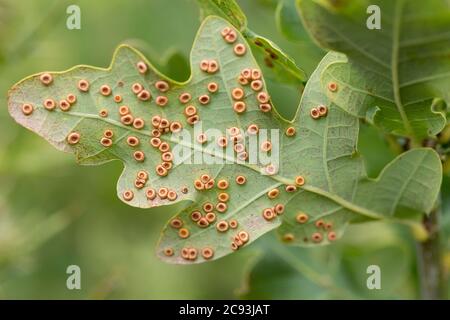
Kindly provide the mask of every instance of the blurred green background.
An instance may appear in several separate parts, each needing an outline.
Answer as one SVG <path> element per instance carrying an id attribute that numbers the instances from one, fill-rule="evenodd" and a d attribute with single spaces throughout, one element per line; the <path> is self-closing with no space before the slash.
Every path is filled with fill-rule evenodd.
<path id="1" fill-rule="evenodd" d="M 200 21 L 196 0 L 145 0 L 123 1 L 118 0 L 78 1 L 46 0 L 0 0 L 0 135 L 0 299 L 113 299 L 200 299 L 261 298 L 280 299 L 353 298 L 419 298 L 414 239 L 405 227 L 375 223 L 351 226 L 343 240 L 331 246 L 311 250 L 282 246 L 271 233 L 244 250 L 214 262 L 192 266 L 165 265 L 156 258 L 154 249 L 161 229 L 177 208 L 145 210 L 129 207 L 117 199 L 115 185 L 122 166 L 116 162 L 97 167 L 85 167 L 76 165 L 72 155 L 57 151 L 42 139 L 15 124 L 7 112 L 6 93 L 12 85 L 27 75 L 46 70 L 63 70 L 77 64 L 104 66 L 109 65 L 114 48 L 123 41 L 132 44 L 145 53 L 154 64 L 171 77 L 180 80 L 188 79 L 188 54 Z M 298 37 L 287 39 L 280 32 L 275 17 L 278 0 L 243 0 L 238 1 L 247 15 L 250 29 L 276 42 L 310 75 L 324 54 L 300 29 Z M 384 165 L 395 156 L 379 133 L 368 126 L 362 126 L 359 150 L 365 156 L 369 174 L 375 177 Z M 295 112 L 300 94 L 298 89 L 269 82 L 270 93 L 281 112 L 289 117 Z M 382 290 L 368 290 L 366 286 L 366 267 L 372 264 L 380 265 L 382 272 Z M 66 267 L 73 264 L 81 266 L 82 290 L 67 290 L 66 285 Z M 81 30 L 67 30 L 66 25 L 66 7 L 75 3 L 81 7 Z M 450 228 L 449 207 L 446 201 L 450 194 L 443 192 L 444 208 L 443 224 L 447 232 Z M 448 248 L 448 236 L 444 236 Z"/>

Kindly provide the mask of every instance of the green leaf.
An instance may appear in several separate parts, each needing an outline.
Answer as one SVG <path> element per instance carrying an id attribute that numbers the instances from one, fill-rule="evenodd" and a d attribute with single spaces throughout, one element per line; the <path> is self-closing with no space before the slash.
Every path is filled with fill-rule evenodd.
<path id="1" fill-rule="evenodd" d="M 259 64 L 263 69 L 266 76 L 280 82 L 297 86 L 302 89 L 307 79 L 305 72 L 296 65 L 295 61 L 284 52 L 273 42 L 255 33 L 247 27 L 247 19 L 235 0 L 215 0 L 211 1 L 207 0 L 197 0 L 203 17 L 210 15 L 217 15 L 227 20 L 240 30 L 246 39 L 251 45 L 252 50 Z"/>
<path id="2" fill-rule="evenodd" d="M 276 9 L 275 16 L 277 26 L 280 32 L 288 39 L 292 41 L 299 42 L 303 41 L 308 40 L 308 35 L 302 24 L 301 20 L 297 12 L 296 7 L 296 0 L 281 0 L 278 4 Z"/>
<path id="3" fill-rule="evenodd" d="M 450 49 L 450 10 L 446 1 L 434 0 L 423 2 L 411 0 L 379 0 L 370 2 L 363 0 L 337 2 L 333 1 L 309 1 L 299 0 L 299 10 L 304 23 L 316 41 L 325 48 L 345 53 L 349 60 L 343 59 L 332 64 L 325 70 L 322 79 L 322 87 L 326 88 L 331 81 L 337 84 L 337 91 L 327 91 L 332 101 L 345 110 L 360 117 L 366 117 L 380 127 L 395 134 L 411 137 L 416 145 L 426 136 L 434 136 L 442 130 L 446 122 L 445 113 L 435 111 L 431 106 L 434 98 L 442 98 L 449 102 L 450 70 L 450 59 L 448 53 Z M 365 12 L 370 4 L 379 6 L 381 14 L 381 29 L 370 29 L 366 27 L 366 21 L 370 15 Z"/>
<path id="4" fill-rule="evenodd" d="M 208 17 L 201 26 L 194 43 L 190 59 L 192 75 L 185 83 L 174 82 L 158 72 L 140 53 L 128 46 L 122 46 L 117 49 L 110 67 L 105 69 L 80 65 L 64 72 L 52 72 L 53 82 L 49 85 L 43 85 L 40 74 L 31 76 L 16 84 L 9 92 L 9 112 L 18 123 L 43 137 L 58 149 L 74 153 L 79 163 L 87 165 L 99 164 L 118 159 L 125 165 L 117 185 L 118 197 L 130 205 L 143 208 L 175 204 L 186 204 L 187 208 L 175 215 L 189 232 L 188 238 L 179 237 L 179 230 L 170 223 L 164 228 L 157 254 L 165 261 L 172 263 L 190 263 L 207 261 L 199 253 L 205 247 L 213 248 L 214 260 L 232 252 L 231 243 L 238 232 L 247 231 L 250 243 L 267 232 L 281 225 L 280 234 L 291 233 L 296 237 L 292 242 L 303 245 L 313 245 L 311 239 L 318 231 L 324 238 L 316 244 L 326 244 L 332 230 L 339 237 L 347 223 L 354 218 L 397 220 L 404 210 L 426 212 L 430 210 L 437 196 L 441 178 L 441 166 L 437 154 L 431 149 L 415 149 L 395 159 L 375 181 L 366 178 L 362 162 L 356 151 L 359 123 L 359 119 L 332 104 L 320 86 L 320 76 L 327 67 L 342 56 L 334 53 L 327 55 L 308 82 L 295 119 L 288 121 L 279 116 L 275 109 L 266 113 L 260 111 L 255 91 L 244 85 L 246 112 L 238 115 L 233 109 L 232 88 L 240 87 L 237 78 L 244 68 L 257 69 L 257 65 L 243 37 L 237 30 L 237 43 L 242 43 L 247 50 L 244 56 L 235 55 L 233 46 L 223 40 L 221 30 L 232 25 L 218 17 Z M 257 150 L 258 162 L 238 161 L 230 140 L 225 155 L 216 142 L 217 135 L 210 135 L 211 130 L 218 129 L 223 136 L 232 127 L 241 128 L 245 134 L 250 124 L 257 124 L 261 131 L 256 146 L 269 138 L 263 134 L 262 129 L 275 130 L 269 133 L 273 146 L 271 157 L 265 162 L 262 150 Z M 215 179 L 215 187 L 221 178 L 229 181 L 227 209 L 223 214 L 215 209 L 215 221 L 203 228 L 190 218 L 192 211 L 199 210 L 205 216 L 204 203 L 218 204 L 219 188 L 197 191 L 193 182 L 204 173 Z M 175 157 L 167 176 L 159 176 L 154 170 L 161 162 L 161 152 L 148 143 L 153 136 L 151 118 L 160 115 L 171 122 L 178 121 L 184 129 L 178 134 L 162 133 L 161 140 L 168 143 Z M 188 103 L 196 106 L 203 130 L 189 125 L 183 112 L 186 105 L 178 101 L 181 93 L 190 93 L 193 99 Z M 48 112 L 42 105 L 46 99 L 63 100 L 69 93 L 77 96 L 76 102 L 66 112 L 58 108 Z M 133 117 L 146 121 L 143 128 L 126 125 L 119 114 L 119 106 L 127 105 Z M 272 208 L 277 204 L 285 205 L 285 213 L 268 221 L 262 216 L 263 209 Z M 151 100 L 141 102 L 130 88 L 136 83 L 140 84 L 153 95 Z M 153 199 L 147 199 L 148 188 L 163 191 L 167 188 L 177 194 L 176 200 L 167 198 L 163 194 Z M 216 223 L 220 220 L 236 219 L 238 226 L 223 233 L 217 231 Z M 199 68 L 204 59 L 216 61 L 219 67 L 216 73 L 206 73 Z M 318 119 L 312 119 L 310 110 L 319 105 L 328 106 L 328 114 Z M 198 256 L 196 260 L 186 260 L 181 257 L 182 248 L 196 248 Z M 301 175 L 307 183 L 293 192 L 284 191 L 287 185 L 294 185 L 296 178 Z M 113 130 L 112 146 L 106 147 L 101 144 L 106 130 Z M 136 187 L 137 175 L 142 169 L 148 173 L 148 181 L 139 181 L 145 188 Z M 299 209 L 309 215 L 308 223 L 295 223 Z M 315 222 L 320 219 L 333 224 L 328 230 L 316 228 Z M 170 90 L 162 92 L 154 86 L 163 79 L 168 82 Z M 263 175 L 268 165 L 278 163 L 278 171 L 271 175 Z M 206 132 L 209 139 L 204 145 L 195 140 L 201 132 Z M 84 92 L 78 88 L 80 79 L 90 83 L 89 91 Z M 163 107 L 156 105 L 155 100 L 163 95 L 170 101 Z M 99 91 L 104 84 L 112 88 L 112 95 L 104 96 Z M 75 133 L 80 135 L 79 143 L 69 144 L 67 138 Z M 214 82 L 218 85 L 218 92 L 208 93 L 207 84 Z M 276 199 L 269 198 L 267 192 L 275 188 L 281 192 Z M 204 94 L 209 94 L 210 102 L 203 106 L 198 99 Z M 131 146 L 126 142 L 130 136 L 139 139 L 139 145 Z M 246 176 L 247 183 L 240 185 L 234 181 L 238 175 Z M 133 156 L 137 150 L 144 153 L 145 161 L 139 161 Z M 24 105 L 32 105 L 34 111 L 27 116 L 23 111 Z M 291 126 L 297 130 L 295 135 L 287 136 L 284 131 Z M 136 66 L 143 63 L 149 68 L 142 74 Z M 249 149 L 252 145 L 246 140 L 245 145 L 251 157 L 256 153 Z M 168 248 L 173 249 L 175 254 L 168 257 L 164 252 Z M 113 100 L 118 94 L 123 98 L 119 104 Z M 109 114 L 106 118 L 99 115 L 103 109 Z M 279 135 L 279 153 L 275 152 Z"/>

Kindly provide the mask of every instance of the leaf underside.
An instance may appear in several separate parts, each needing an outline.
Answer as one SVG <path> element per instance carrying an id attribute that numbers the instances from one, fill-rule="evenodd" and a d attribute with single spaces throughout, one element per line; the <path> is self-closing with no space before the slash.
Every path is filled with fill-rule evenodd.
<path id="1" fill-rule="evenodd" d="M 295 119 L 289 121 L 280 117 L 274 108 L 268 113 L 261 113 L 255 91 L 238 83 L 237 78 L 244 68 L 259 69 L 243 36 L 226 21 L 219 17 L 209 16 L 202 24 L 193 45 L 190 60 L 192 73 L 190 79 L 183 83 L 172 81 L 156 71 L 140 53 L 128 46 L 121 46 L 116 50 L 111 66 L 106 69 L 78 66 L 64 72 L 50 72 L 54 81 L 49 85 L 43 85 L 40 80 L 41 74 L 31 76 L 18 83 L 10 90 L 8 105 L 10 114 L 18 123 L 40 135 L 60 150 L 73 152 L 80 164 L 93 165 L 115 160 L 123 161 L 124 169 L 116 186 L 119 199 L 132 206 L 147 208 L 187 201 L 187 208 L 172 217 L 180 219 L 190 235 L 186 238 L 179 237 L 179 230 L 170 223 L 164 228 L 157 250 L 158 257 L 167 262 L 185 264 L 204 262 L 216 259 L 233 252 L 231 245 L 239 232 L 245 231 L 249 234 L 249 243 L 277 226 L 281 236 L 293 244 L 310 246 L 325 244 L 341 236 L 346 225 L 354 218 L 395 219 L 402 211 L 428 212 L 436 199 L 441 179 L 441 164 L 434 150 L 424 148 L 412 150 L 400 156 L 387 166 L 376 180 L 368 179 L 356 149 L 359 126 L 358 118 L 333 104 L 322 88 L 319 76 L 332 64 L 343 59 L 342 55 L 333 53 L 326 56 L 308 82 Z M 183 132 L 189 132 L 195 137 L 194 129 L 189 125 L 183 112 L 186 105 L 195 105 L 205 133 L 210 128 L 220 129 L 224 134 L 230 127 L 238 127 L 246 132 L 248 125 L 256 124 L 262 129 L 275 129 L 280 131 L 280 166 L 275 175 L 261 175 L 266 164 L 237 163 L 236 159 L 226 164 L 205 162 L 223 159 L 212 136 L 204 145 L 184 140 L 177 134 L 162 133 L 161 140 L 169 144 L 172 150 L 182 145 L 186 159 L 202 156 L 205 161 L 201 164 L 174 163 L 167 176 L 156 175 L 155 168 L 161 161 L 161 152 L 150 145 L 152 130 L 151 120 L 154 115 L 182 123 Z M 228 192 L 227 210 L 223 214 L 214 209 L 215 219 L 204 229 L 191 219 L 191 211 L 199 210 L 204 217 L 203 205 L 207 202 L 217 205 L 219 192 Z M 197 191 L 192 183 L 203 174 L 207 174 L 217 182 L 222 178 L 230 182 L 227 190 L 219 190 L 216 184 L 212 189 Z M 62 100 L 72 93 L 77 99 L 67 112 L 58 107 L 49 112 L 42 104 L 47 99 Z M 144 127 L 140 129 L 122 123 L 118 110 L 123 105 L 128 106 L 132 115 L 145 121 Z M 239 115 L 234 111 L 231 90 L 240 86 L 245 92 L 246 112 Z M 171 200 L 160 195 L 151 201 L 146 195 L 148 188 L 159 190 L 166 188 L 175 192 L 177 197 Z M 140 101 L 130 88 L 136 83 L 140 84 L 153 95 L 149 101 Z M 277 204 L 285 205 L 284 213 L 268 221 L 262 215 L 263 209 L 272 208 Z M 204 73 L 199 66 L 204 59 L 217 61 L 219 68 L 216 73 Z M 224 41 L 220 33 L 226 26 L 237 32 L 237 41 L 233 45 Z M 237 220 L 237 228 L 220 233 L 216 228 L 217 222 Z M 319 105 L 328 106 L 328 115 L 317 119 L 310 117 L 311 109 Z M 143 188 L 135 188 L 137 172 L 144 169 L 149 175 Z M 307 182 L 293 192 L 286 192 L 285 185 L 295 185 L 294 179 L 301 174 Z M 100 142 L 106 130 L 113 130 L 112 146 L 105 147 Z M 155 88 L 156 81 L 166 80 L 170 88 L 167 92 L 161 92 Z M 234 54 L 233 48 L 236 43 L 243 44 L 247 51 L 242 57 Z M 88 92 L 79 91 L 77 84 L 80 80 L 87 80 L 90 85 Z M 187 104 L 180 103 L 179 96 L 183 93 L 190 93 L 193 99 Z M 67 138 L 74 132 L 80 135 L 79 143 L 69 145 Z M 162 107 L 154 103 L 158 96 L 168 97 L 168 104 Z M 306 223 L 297 223 L 297 216 L 301 211 L 310 217 Z M 182 253 L 189 249 L 197 254 L 195 259 L 182 258 Z M 145 153 L 145 161 L 136 161 L 133 155 L 136 150 Z M 218 92 L 209 93 L 206 86 L 213 81 L 218 85 Z M 132 147 L 126 143 L 130 136 L 140 139 L 139 145 Z M 267 191 L 278 188 L 280 195 L 274 199 L 267 197 Z M 205 106 L 198 102 L 199 96 L 209 94 L 210 100 Z M 110 95 L 104 96 L 99 91 L 106 84 L 113 90 Z M 23 112 L 24 103 L 32 105 L 34 111 L 27 116 Z M 143 74 L 135 67 L 143 61 L 149 69 Z M 284 134 L 287 127 L 294 127 L 297 133 L 291 137 Z M 239 186 L 234 179 L 242 174 L 248 181 Z M 214 255 L 206 258 L 202 255 L 204 248 L 210 248 Z M 108 117 L 101 117 L 98 112 L 107 109 Z M 113 101 L 116 94 L 122 98 L 120 103 Z M 132 191 L 132 199 L 124 196 Z"/>
<path id="2" fill-rule="evenodd" d="M 297 0 L 300 14 L 304 23 L 312 36 L 322 47 L 344 53 L 348 59 L 331 63 L 323 73 L 321 80 L 324 89 L 332 82 L 337 84 L 338 89 L 334 92 L 327 90 L 330 99 L 340 107 L 352 114 L 363 118 L 367 118 L 378 126 L 391 133 L 410 137 L 416 142 L 429 136 L 434 136 L 442 130 L 446 123 L 445 114 L 432 109 L 432 102 L 435 97 L 450 102 L 450 12 L 447 0 L 416 1 L 412 0 L 378 0 L 369 2 L 362 0 L 337 2 Z M 372 21 L 373 11 L 367 13 L 369 5 L 380 7 L 380 29 L 369 29 L 366 25 L 367 20 Z"/>

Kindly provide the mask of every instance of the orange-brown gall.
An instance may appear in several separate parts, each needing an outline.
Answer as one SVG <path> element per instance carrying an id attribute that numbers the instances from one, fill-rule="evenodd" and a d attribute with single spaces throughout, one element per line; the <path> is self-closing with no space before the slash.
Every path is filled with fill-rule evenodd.
<path id="1" fill-rule="evenodd" d="M 273 220 L 276 216 L 276 214 L 272 208 L 266 208 L 265 210 L 264 208 L 262 215 L 265 220 L 269 221 Z"/>
<path id="2" fill-rule="evenodd" d="M 275 188 L 275 189 L 270 190 L 267 194 L 267 196 L 271 199 L 275 199 L 279 194 L 279 190 Z"/>
<path id="3" fill-rule="evenodd" d="M 292 242 L 295 238 L 295 236 L 291 233 L 287 233 L 283 235 L 282 240 L 285 242 Z"/>
<path id="4" fill-rule="evenodd" d="M 208 72 L 209 62 L 209 61 L 205 59 L 206 60 L 202 60 L 200 63 L 200 69 L 205 72 Z"/>
<path id="5" fill-rule="evenodd" d="M 213 211 L 214 209 L 214 205 L 212 203 L 208 202 L 207 202 L 205 203 L 204 203 L 202 207 L 204 211 L 204 212 L 208 213 Z"/>
<path id="6" fill-rule="evenodd" d="M 210 60 L 209 63 L 207 71 L 209 73 L 214 73 L 218 71 L 219 69 L 219 65 L 216 60 Z"/>
<path id="7" fill-rule="evenodd" d="M 233 219 L 232 218 L 229 222 L 229 224 L 230 228 L 235 229 L 238 227 L 238 223 L 237 220 Z"/>
<path id="8" fill-rule="evenodd" d="M 125 115 L 121 117 L 121 122 L 125 125 L 132 125 L 132 124 L 134 120 L 133 116 L 129 114 Z"/>
<path id="9" fill-rule="evenodd" d="M 110 147 L 112 144 L 112 140 L 110 138 L 102 137 L 100 141 L 101 144 L 105 147 Z"/>
<path id="10" fill-rule="evenodd" d="M 67 102 L 72 105 L 76 103 L 77 99 L 76 95 L 72 94 L 68 94 L 66 98 Z"/>
<path id="11" fill-rule="evenodd" d="M 123 116 L 129 114 L 130 112 L 129 107 L 127 106 L 123 106 L 119 107 L 119 115 Z"/>
<path id="12" fill-rule="evenodd" d="M 110 129 L 108 129 L 104 131 L 103 136 L 110 139 L 113 138 L 114 134 L 114 132 Z"/>
<path id="13" fill-rule="evenodd" d="M 204 183 L 198 179 L 197 178 L 194 182 L 194 185 L 195 189 L 201 191 L 199 190 L 204 190 L 205 188 Z"/>
<path id="14" fill-rule="evenodd" d="M 217 182 L 217 187 L 222 190 L 224 190 L 228 188 L 229 184 L 227 180 L 223 179 L 222 179 Z"/>
<path id="15" fill-rule="evenodd" d="M 161 92 L 167 92 L 169 89 L 169 84 L 165 81 L 164 80 L 160 80 L 155 83 L 155 88 L 157 89 Z"/>
<path id="16" fill-rule="evenodd" d="M 261 151 L 266 152 L 267 152 L 271 151 L 272 147 L 272 143 L 269 141 L 263 141 L 261 144 L 260 149 L 261 147 Z"/>
<path id="17" fill-rule="evenodd" d="M 233 89 L 231 94 L 233 99 L 236 100 L 240 100 L 244 98 L 244 94 L 245 94 L 242 88 L 235 88 Z"/>
<path id="18" fill-rule="evenodd" d="M 285 187 L 285 191 L 289 193 L 294 192 L 298 189 L 297 188 L 295 185 L 286 185 Z"/>
<path id="19" fill-rule="evenodd" d="M 223 202 L 218 202 L 216 205 L 216 210 L 221 213 L 225 212 L 228 208 L 227 204 Z"/>
<path id="20" fill-rule="evenodd" d="M 155 170 L 157 174 L 157 175 L 162 176 L 166 176 L 168 173 L 168 169 L 166 168 L 162 165 L 157 165 L 155 169 Z"/>
<path id="21" fill-rule="evenodd" d="M 139 130 L 143 128 L 145 124 L 145 121 L 141 118 L 135 118 L 133 122 L 133 126 L 134 128 Z"/>
<path id="22" fill-rule="evenodd" d="M 238 83 L 244 86 L 247 85 L 248 85 L 249 81 L 249 80 L 244 77 L 243 75 L 239 75 L 237 79 Z"/>
<path id="23" fill-rule="evenodd" d="M 217 92 L 219 87 L 217 83 L 215 82 L 210 82 L 209 84 L 208 82 L 207 88 L 210 93 L 214 93 Z"/>
<path id="24" fill-rule="evenodd" d="M 184 109 L 184 112 L 185 116 L 189 117 L 194 116 L 197 112 L 197 110 L 195 106 L 190 105 L 188 106 Z"/>
<path id="25" fill-rule="evenodd" d="M 47 86 L 49 85 L 53 82 L 53 78 L 51 74 L 47 73 L 44 73 L 40 75 L 40 79 L 41 83 Z"/>
<path id="26" fill-rule="evenodd" d="M 169 151 L 170 149 L 170 147 L 168 143 L 166 142 L 162 142 L 159 147 L 159 150 L 164 153 L 165 152 Z"/>
<path id="27" fill-rule="evenodd" d="M 137 94 L 138 99 L 142 101 L 148 101 L 151 97 L 151 96 L 150 92 L 146 90 L 143 90 Z"/>
<path id="28" fill-rule="evenodd" d="M 284 212 L 285 206 L 282 204 L 276 204 L 274 208 L 274 212 L 278 215 L 282 215 Z"/>
<path id="29" fill-rule="evenodd" d="M 56 104 L 55 100 L 51 99 L 46 99 L 43 104 L 45 109 L 46 109 L 50 111 L 55 109 L 56 105 Z"/>
<path id="30" fill-rule="evenodd" d="M 277 173 L 278 172 L 278 168 L 273 164 L 271 164 L 267 165 L 264 169 L 265 173 L 268 175 L 273 175 Z"/>
<path id="31" fill-rule="evenodd" d="M 217 197 L 220 202 L 227 202 L 229 199 L 229 194 L 225 192 L 220 192 L 222 193 L 219 193 Z"/>
<path id="32" fill-rule="evenodd" d="M 319 105 L 317 108 L 320 116 L 322 117 L 326 116 L 328 112 L 328 108 L 324 105 Z"/>
<path id="33" fill-rule="evenodd" d="M 77 87 L 78 85 L 78 89 L 83 92 L 87 92 L 89 89 L 90 85 L 88 81 L 83 79 L 79 81 Z"/>
<path id="34" fill-rule="evenodd" d="M 239 249 L 239 246 L 234 242 L 232 242 L 231 244 L 231 248 L 234 252 L 235 251 Z"/>
<path id="35" fill-rule="evenodd" d="M 261 80 L 255 80 L 251 82 L 250 86 L 253 91 L 259 91 L 263 88 L 263 84 Z"/>
<path id="36" fill-rule="evenodd" d="M 234 145 L 234 150 L 236 153 L 240 153 L 244 151 L 245 150 L 245 146 L 243 145 L 244 144 L 238 143 Z"/>
<path id="37" fill-rule="evenodd" d="M 221 136 L 223 137 L 219 137 L 217 140 L 217 143 L 219 147 L 223 147 L 223 148 L 227 146 L 228 142 L 229 141 L 225 138 L 227 137 Z"/>
<path id="38" fill-rule="evenodd" d="M 177 191 L 171 190 L 169 190 L 167 194 L 167 199 L 171 201 L 175 201 L 177 199 L 178 195 L 176 192 Z"/>
<path id="39" fill-rule="evenodd" d="M 243 185 L 245 184 L 247 180 L 245 176 L 241 175 L 238 175 L 235 180 L 235 182 L 239 185 Z"/>
<path id="40" fill-rule="evenodd" d="M 211 259 L 214 255 L 214 251 L 213 249 L 209 247 L 206 247 L 202 249 L 201 252 L 202 257 L 207 260 Z"/>
<path id="41" fill-rule="evenodd" d="M 262 75 L 261 71 L 258 69 L 252 69 L 251 72 L 251 79 L 253 80 L 257 80 L 261 79 Z"/>
<path id="42" fill-rule="evenodd" d="M 189 260 L 193 261 L 197 259 L 197 249 L 193 248 L 189 248 L 188 255 L 189 253 Z"/>
<path id="43" fill-rule="evenodd" d="M 246 48 L 244 44 L 239 44 L 241 43 L 237 44 L 236 44 L 233 49 L 234 53 L 238 56 L 243 56 L 246 52 Z"/>
<path id="44" fill-rule="evenodd" d="M 317 232 L 316 232 L 311 235 L 311 237 L 312 241 L 316 243 L 318 243 L 322 241 L 323 239 L 323 237 L 321 233 Z"/>
<path id="45" fill-rule="evenodd" d="M 297 176 L 295 179 L 295 184 L 298 186 L 303 186 L 305 184 L 305 180 L 303 176 Z"/>
<path id="46" fill-rule="evenodd" d="M 139 73 L 141 74 L 145 74 L 148 70 L 148 67 L 146 63 L 142 61 L 139 61 L 136 65 L 137 68 Z"/>
<path id="47" fill-rule="evenodd" d="M 199 99 L 200 104 L 205 105 L 209 103 L 210 101 L 210 97 L 206 94 L 199 96 L 198 101 Z"/>
<path id="48" fill-rule="evenodd" d="M 253 135 L 257 134 L 259 132 L 259 128 L 257 124 L 252 124 L 248 126 L 247 131 L 248 134 Z"/>
<path id="49" fill-rule="evenodd" d="M 122 196 L 125 201 L 130 201 L 134 198 L 134 194 L 131 190 L 128 190 L 124 191 Z"/>
<path id="50" fill-rule="evenodd" d="M 236 113 L 240 114 L 245 112 L 246 110 L 246 106 L 245 102 L 241 101 L 238 101 L 233 104 L 233 109 Z"/>
<path id="51" fill-rule="evenodd" d="M 164 199 L 166 199 L 168 195 L 169 189 L 165 187 L 162 187 L 158 189 L 157 193 L 159 198 Z"/>
<path id="52" fill-rule="evenodd" d="M 309 218 L 309 216 L 305 213 L 301 212 L 296 215 L 296 221 L 301 224 L 303 224 L 307 222 L 308 222 Z"/>
<path id="53" fill-rule="evenodd" d="M 320 219 L 316 221 L 315 224 L 316 228 L 320 228 L 324 227 L 324 221 L 321 219 Z"/>
<path id="54" fill-rule="evenodd" d="M 314 107 L 312 108 L 311 108 L 310 112 L 310 116 L 314 119 L 318 119 L 320 116 L 319 110 L 315 107 Z"/>
<path id="55" fill-rule="evenodd" d="M 182 128 L 182 126 L 180 122 L 176 121 L 175 121 L 171 123 L 169 127 L 171 132 L 174 133 L 180 132 Z"/>
<path id="56" fill-rule="evenodd" d="M 178 233 L 179 237 L 184 239 L 188 238 L 190 234 L 189 230 L 185 228 L 180 228 L 182 229 L 179 229 Z"/>
<path id="57" fill-rule="evenodd" d="M 25 103 L 27 104 L 23 104 L 21 110 L 22 108 L 22 113 L 27 116 L 31 115 L 33 113 L 34 109 L 34 108 L 31 104 Z"/>
<path id="58" fill-rule="evenodd" d="M 67 100 L 62 100 L 59 102 L 59 106 L 62 111 L 68 111 L 70 109 L 71 105 Z"/>
<path id="59" fill-rule="evenodd" d="M 271 111 L 272 110 L 272 106 L 268 103 L 261 103 L 263 104 L 259 104 L 259 108 L 262 112 L 266 113 Z"/>
<path id="60" fill-rule="evenodd" d="M 201 212 L 197 210 L 194 211 L 190 213 L 192 214 L 190 216 L 192 221 L 196 222 L 200 220 L 202 216 Z"/>
<path id="61" fill-rule="evenodd" d="M 207 222 L 212 223 L 216 220 L 216 216 L 215 213 L 211 212 L 208 212 L 205 216 L 205 218 L 209 221 Z"/>
<path id="62" fill-rule="evenodd" d="M 139 83 L 134 83 L 131 88 L 133 93 L 137 95 L 138 94 L 144 89 L 142 85 Z"/>
<path id="63" fill-rule="evenodd" d="M 184 104 L 188 103 L 191 99 L 191 94 L 186 92 L 179 94 L 179 99 L 180 103 Z"/>
<path id="64" fill-rule="evenodd" d="M 173 160 L 173 154 L 170 152 L 164 152 L 161 156 L 162 161 L 167 162 L 172 162 Z"/>
<path id="65" fill-rule="evenodd" d="M 141 170 L 137 172 L 137 178 L 145 180 L 148 180 L 148 172 L 145 171 L 145 170 Z"/>
<path id="66" fill-rule="evenodd" d="M 198 143 L 203 144 L 207 142 L 207 135 L 204 133 L 202 133 L 198 135 L 196 140 L 197 140 Z"/>
<path id="67" fill-rule="evenodd" d="M 141 188 L 145 187 L 146 181 L 142 179 L 137 179 L 136 181 L 135 179 L 134 186 L 138 189 L 143 189 Z"/>
<path id="68" fill-rule="evenodd" d="M 244 231 L 240 231 L 238 234 L 239 239 L 243 242 L 243 244 L 247 243 L 248 242 L 250 237 L 249 236 L 248 232 Z"/>
<path id="69" fill-rule="evenodd" d="M 327 86 L 329 91 L 333 92 L 337 91 L 338 85 L 334 82 L 329 82 Z"/>
<path id="70" fill-rule="evenodd" d="M 257 95 L 257 99 L 259 103 L 263 104 L 268 103 L 270 99 L 269 95 L 265 92 L 259 92 Z"/>
<path id="71" fill-rule="evenodd" d="M 163 252 L 165 253 L 163 254 L 169 257 L 174 255 L 174 250 L 171 248 L 165 248 Z"/>
<path id="72" fill-rule="evenodd" d="M 209 226 L 209 222 L 207 218 L 206 217 L 202 217 L 197 223 L 198 226 L 202 228 L 205 228 Z"/>
<path id="73" fill-rule="evenodd" d="M 295 135 L 296 133 L 296 129 L 293 127 L 288 127 L 285 132 L 286 136 L 291 137 Z"/>
<path id="74" fill-rule="evenodd" d="M 114 100 L 117 104 L 118 103 L 122 102 L 122 96 L 118 95 L 116 95 L 114 96 Z"/>
<path id="75" fill-rule="evenodd" d="M 67 137 L 67 142 L 72 145 L 73 145 L 77 144 L 80 140 L 81 135 L 77 132 L 71 132 Z"/>
<path id="76" fill-rule="evenodd" d="M 134 159 L 138 162 L 143 162 L 145 159 L 145 154 L 141 151 L 135 151 L 133 154 Z"/>
<path id="77" fill-rule="evenodd" d="M 336 240 L 337 237 L 335 232 L 333 231 L 329 232 L 328 231 L 327 237 L 329 241 L 333 241 Z"/>
<path id="78" fill-rule="evenodd" d="M 227 222 L 224 220 L 220 221 L 216 224 L 216 229 L 220 232 L 225 232 L 227 231 L 229 227 L 228 222 Z"/>
<path id="79" fill-rule="evenodd" d="M 177 218 L 173 218 L 170 222 L 170 226 L 175 229 L 180 229 L 183 225 L 183 223 L 181 219 Z"/>
<path id="80" fill-rule="evenodd" d="M 106 85 L 102 85 L 100 88 L 100 93 L 104 96 L 108 96 L 110 95 L 112 91 L 110 87 L 111 86 Z"/>
<path id="81" fill-rule="evenodd" d="M 155 101 L 158 106 L 162 107 L 166 106 L 169 100 L 168 99 L 166 96 L 157 96 Z"/>
<path id="82" fill-rule="evenodd" d="M 132 147 L 134 147 L 138 146 L 140 142 L 138 137 L 133 136 L 129 136 L 127 139 L 127 144 Z"/>
<path id="83" fill-rule="evenodd" d="M 149 189 L 146 189 L 145 194 L 146 192 L 146 196 L 148 200 L 153 200 L 155 199 L 157 194 L 155 189 L 151 188 L 147 188 Z"/>
<path id="84" fill-rule="evenodd" d="M 198 115 L 194 115 L 187 118 L 187 123 L 190 125 L 195 125 L 200 119 Z"/>
<path id="85" fill-rule="evenodd" d="M 237 38 L 237 35 L 235 31 L 234 30 L 230 30 L 230 31 L 226 36 L 225 34 L 224 39 L 227 43 L 231 43 L 230 44 L 235 42 Z"/>
<path id="86" fill-rule="evenodd" d="M 159 138 L 155 137 L 154 137 L 150 139 L 150 143 L 153 147 L 158 148 L 159 148 L 160 144 L 161 144 L 161 140 Z"/>
<path id="87" fill-rule="evenodd" d="M 99 116 L 103 118 L 107 117 L 108 115 L 108 110 L 106 109 L 101 109 L 99 112 Z"/>

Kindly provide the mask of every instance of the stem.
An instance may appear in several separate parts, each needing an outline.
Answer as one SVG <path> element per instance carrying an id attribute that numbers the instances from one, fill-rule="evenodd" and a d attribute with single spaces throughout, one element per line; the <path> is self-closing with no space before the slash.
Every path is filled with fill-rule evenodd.
<path id="1" fill-rule="evenodd" d="M 441 209 L 439 204 L 430 214 L 429 216 L 425 216 L 422 223 L 429 234 L 428 239 L 422 242 L 417 243 L 417 254 L 420 283 L 421 298 L 427 300 L 446 299 L 446 277 L 442 257 L 440 230 L 440 226 L 439 224 Z"/>

